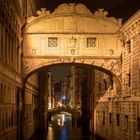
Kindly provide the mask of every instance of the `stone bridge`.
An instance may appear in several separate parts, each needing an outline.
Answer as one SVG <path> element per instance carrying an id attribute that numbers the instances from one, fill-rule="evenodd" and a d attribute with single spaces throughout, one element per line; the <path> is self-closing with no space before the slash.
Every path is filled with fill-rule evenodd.
<path id="1" fill-rule="evenodd" d="M 59 107 L 48 111 L 48 116 L 50 117 L 56 114 L 58 114 L 62 112 L 67 112 L 73 115 L 73 114 L 77 114 L 78 112 L 78 110 L 73 108 L 61 107 Z"/>
<path id="2" fill-rule="evenodd" d="M 117 77 L 121 74 L 121 52 L 122 48 L 118 32 L 121 26 L 121 19 L 116 19 L 112 17 L 108 17 L 108 12 L 103 9 L 99 9 L 93 13 L 83 4 L 77 4 L 71 3 L 69 4 L 62 4 L 55 9 L 52 13 L 44 8 L 37 12 L 38 16 L 29 18 L 26 25 L 23 29 L 23 73 L 25 77 L 29 75 L 33 72 L 43 67 L 50 66 L 57 64 L 87 64 L 92 66 L 96 66 L 98 68 L 109 71 Z"/>

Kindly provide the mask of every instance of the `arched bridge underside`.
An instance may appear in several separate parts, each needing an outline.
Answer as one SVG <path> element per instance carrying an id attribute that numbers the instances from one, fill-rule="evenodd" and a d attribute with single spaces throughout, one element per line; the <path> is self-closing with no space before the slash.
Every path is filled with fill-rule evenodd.
<path id="1" fill-rule="evenodd" d="M 73 115 L 78 114 L 78 110 L 71 108 L 56 108 L 56 109 L 48 111 L 48 116 L 50 117 L 56 114 L 58 114 L 62 112 L 66 112 L 72 114 Z"/>
<path id="2" fill-rule="evenodd" d="M 107 70 L 113 73 L 114 75 L 119 76 L 121 72 L 121 58 L 120 60 L 121 52 L 121 41 L 120 43 L 118 32 L 121 26 L 121 20 L 111 17 L 107 17 L 108 12 L 101 9 L 98 10 L 93 13 L 90 12 L 85 5 L 81 4 L 76 4 L 72 3 L 70 4 L 62 4 L 56 9 L 51 13 L 43 8 L 39 11 L 37 11 L 37 17 L 32 17 L 27 20 L 27 24 L 23 30 L 23 65 L 24 69 L 23 72 L 25 77 L 34 71 L 42 67 L 47 66 L 54 64 L 68 63 L 77 64 L 87 64 L 99 67 Z"/>

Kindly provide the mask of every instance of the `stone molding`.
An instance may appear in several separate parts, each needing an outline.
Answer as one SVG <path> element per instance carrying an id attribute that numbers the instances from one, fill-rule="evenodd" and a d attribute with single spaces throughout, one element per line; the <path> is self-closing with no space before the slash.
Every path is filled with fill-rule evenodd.
<path id="1" fill-rule="evenodd" d="M 138 35 L 139 33 L 140 35 L 140 10 L 138 10 L 126 23 L 122 26 L 119 32 L 120 36 L 120 39 L 125 41 L 126 42 L 131 39 Z"/>
<path id="2" fill-rule="evenodd" d="M 35 57 L 31 58 L 33 57 L 26 58 L 26 57 L 22 60 L 24 60 L 23 73 L 26 76 L 32 72 L 42 67 L 56 64 L 69 64 L 67 63 L 76 64 L 85 64 L 93 66 L 98 67 L 101 69 L 109 71 L 111 71 L 114 75 L 119 76 L 120 76 L 121 72 L 121 63 L 120 58 L 90 58 L 86 57 L 88 58 L 80 57 L 58 57 L 50 58 L 52 57 L 44 58 L 42 57 L 38 58 Z"/>
<path id="3" fill-rule="evenodd" d="M 85 16 L 87 17 L 102 19 L 109 21 L 115 24 L 119 27 L 121 27 L 122 23 L 122 19 L 117 19 L 113 17 L 108 17 L 108 11 L 105 10 L 100 8 L 101 9 L 99 9 L 93 13 L 84 5 L 79 3 L 80 4 L 71 3 L 67 4 L 66 3 L 59 5 L 52 13 L 48 10 L 45 8 L 40 8 L 42 9 L 37 11 L 37 17 L 33 16 L 29 18 L 28 18 L 26 23 L 30 24 L 34 21 L 35 21 L 44 17 L 50 18 L 53 17 L 69 15 Z"/>

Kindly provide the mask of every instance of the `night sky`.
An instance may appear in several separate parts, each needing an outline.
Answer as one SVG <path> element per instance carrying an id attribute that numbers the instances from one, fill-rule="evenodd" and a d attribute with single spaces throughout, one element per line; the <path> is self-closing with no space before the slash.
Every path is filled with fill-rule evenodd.
<path id="1" fill-rule="evenodd" d="M 139 9 L 140 9 L 140 0 L 44 0 L 43 6 L 44 4 L 46 8 L 52 12 L 56 8 L 61 4 L 64 3 L 82 3 L 86 5 L 90 10 L 91 11 L 93 12 L 99 8 L 103 8 L 109 12 L 109 16 L 112 16 L 118 18 L 123 18 L 123 22 L 124 22 L 129 18 Z"/>
<path id="2" fill-rule="evenodd" d="M 50 68 L 50 71 L 52 71 L 53 77 L 53 79 L 55 82 L 56 83 L 61 81 L 64 80 L 65 76 L 66 76 L 70 75 L 70 71 L 71 65 L 57 65 L 59 66 L 54 66 Z"/>

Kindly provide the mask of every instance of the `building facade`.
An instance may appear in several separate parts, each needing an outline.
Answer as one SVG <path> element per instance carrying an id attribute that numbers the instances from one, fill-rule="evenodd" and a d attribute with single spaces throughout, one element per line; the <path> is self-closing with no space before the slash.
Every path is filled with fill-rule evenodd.
<path id="1" fill-rule="evenodd" d="M 102 99 L 104 100 L 96 100 L 96 130 L 95 132 L 102 137 L 107 139 L 108 140 L 114 139 L 117 140 L 127 139 L 130 140 L 139 140 L 140 138 L 140 128 L 139 109 L 140 101 L 139 94 L 140 78 L 139 67 L 140 57 L 139 59 L 140 51 L 139 52 L 140 42 L 140 11 L 137 11 L 122 27 L 119 32 L 120 34 L 120 38 L 122 42 L 121 44 L 122 48 L 122 53 L 121 58 L 122 62 L 121 89 L 121 93 L 116 90 L 116 83 L 111 81 L 111 87 L 109 91 L 107 90 L 104 97 Z M 101 86 L 97 89 L 96 90 L 98 94 L 98 91 L 104 92 L 105 90 L 101 88 L 105 86 L 103 85 L 107 85 L 108 82 L 104 83 L 104 82 L 100 84 L 101 80 L 96 81 L 98 86 L 95 87 Z M 96 78 L 98 79 L 102 78 L 103 76 Z"/>
<path id="2" fill-rule="evenodd" d="M 1 0 L 0 9 L 0 139 L 3 140 L 13 140 L 20 139 L 20 134 L 22 130 L 21 125 L 19 122 L 21 118 L 20 115 L 21 111 L 20 111 L 23 107 L 23 103 L 21 98 L 22 96 L 22 85 L 23 87 L 22 81 L 23 77 L 22 72 L 22 38 L 21 31 L 26 19 L 35 13 L 36 10 L 35 1 L 31 0 L 26 1 L 20 0 L 15 0 L 11 1 L 7 0 Z M 25 133 L 27 134 L 27 138 L 29 138 L 38 126 L 37 121 L 36 115 L 38 114 L 37 108 L 38 104 L 38 96 L 39 92 L 38 87 L 38 75 L 34 73 L 28 80 L 25 86 L 24 102 L 25 116 L 25 121 L 24 128 L 22 128 L 26 131 Z M 27 7 L 27 3 L 28 5 L 28 10 Z"/>
<path id="3" fill-rule="evenodd" d="M 1 0 L 0 9 L 0 136 L 1 140 L 29 139 L 38 127 L 44 132 L 47 126 L 48 96 L 48 73 L 41 69 L 38 73 L 38 69 L 53 64 L 67 63 L 78 64 L 88 64 L 93 68 L 76 69 L 72 70 L 74 85 L 69 78 L 67 84 L 69 85 L 65 86 L 65 94 L 69 93 L 72 97 L 70 105 L 76 108 L 81 107 L 84 113 L 82 117 L 87 123 L 87 125 L 93 133 L 108 140 L 121 140 L 125 139 L 132 140 L 140 140 L 140 134 L 140 81 L 140 10 L 135 14 L 123 25 L 121 25 L 121 20 L 116 20 L 115 18 L 107 17 L 107 12 L 100 9 L 93 14 L 83 5 L 65 4 L 61 5 L 52 15 L 44 9 L 38 12 L 38 17 L 27 18 L 35 14 L 37 7 L 35 6 L 37 2 L 32 0 L 15 0 L 11 1 L 7 0 Z M 48 35 L 44 35 L 35 38 L 29 35 L 43 30 Z M 34 20 L 38 21 L 39 26 L 31 26 Z M 27 28 L 27 30 L 21 30 L 26 26 L 25 22 L 32 28 Z M 47 24 L 41 26 L 45 22 L 41 22 L 47 17 Z M 99 19 L 99 25 L 96 24 L 95 19 Z M 43 46 L 46 42 L 48 43 L 47 49 Z M 75 92 L 71 91 L 71 86 Z M 23 38 L 22 31 L 25 33 Z M 62 26 L 65 21 L 65 27 Z M 55 26 L 51 26 L 53 22 Z M 93 59 L 92 55 L 96 56 Z M 34 56 L 34 59 L 29 59 Z M 82 16 L 77 16 L 77 14 Z M 97 27 L 96 29 L 93 25 Z M 36 45 L 36 40 L 38 44 Z"/>

